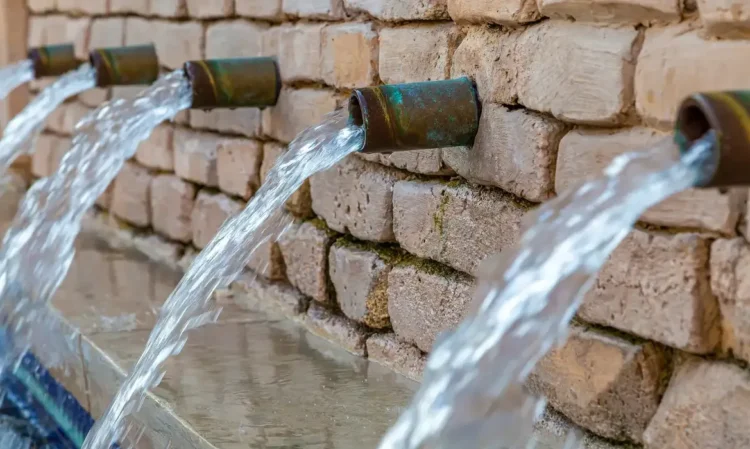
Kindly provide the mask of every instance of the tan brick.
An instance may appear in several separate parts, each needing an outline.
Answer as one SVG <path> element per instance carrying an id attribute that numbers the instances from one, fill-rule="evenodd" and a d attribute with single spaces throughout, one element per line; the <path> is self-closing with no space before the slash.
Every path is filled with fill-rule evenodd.
<path id="1" fill-rule="evenodd" d="M 195 110 L 191 110 L 189 120 L 190 126 L 194 128 L 210 130 L 227 133 L 239 134 L 251 137 L 258 137 L 261 133 L 262 113 L 260 109 L 254 108 L 242 108 L 237 110 L 220 109 L 209 111 Z"/>
<path id="2" fill-rule="evenodd" d="M 187 0 L 187 11 L 189 16 L 199 18 L 209 18 L 230 16 L 234 14 L 234 0 L 212 0 L 208 1 L 204 0 Z"/>
<path id="3" fill-rule="evenodd" d="M 100 18 L 92 20 L 90 35 L 89 48 L 94 49 L 94 48 L 115 47 L 124 45 L 125 35 L 125 18 L 113 17 L 115 18 Z"/>
<path id="4" fill-rule="evenodd" d="M 426 357 L 419 349 L 410 344 L 400 341 L 395 334 L 390 333 L 386 334 L 375 334 L 369 337 L 366 343 L 368 359 L 379 363 L 407 377 L 420 382 L 426 363 Z"/>
<path id="5" fill-rule="evenodd" d="M 340 316 L 335 315 L 324 307 L 312 301 L 309 308 L 304 322 L 307 328 L 313 333 L 342 347 L 353 354 L 361 356 L 365 355 L 367 333 L 363 329 L 354 323 Z"/>
<path id="6" fill-rule="evenodd" d="M 390 154 L 374 153 L 355 153 L 358 157 L 371 162 L 376 162 L 386 166 L 390 166 L 415 173 L 430 175 L 451 175 L 455 174 L 453 169 L 447 166 L 443 157 L 446 151 L 451 149 L 436 149 L 404 151 L 395 152 Z"/>
<path id="7" fill-rule="evenodd" d="M 735 356 L 750 362 L 750 316 L 745 312 L 750 301 L 750 278 L 748 268 L 750 264 L 750 247 L 742 237 L 730 240 L 718 240 L 713 243 L 711 249 L 711 289 L 718 299 L 723 323 L 722 346 L 725 351 L 730 351 Z"/>
<path id="8" fill-rule="evenodd" d="M 170 18 L 183 17 L 187 15 L 187 9 L 186 0 L 150 0 L 150 11 L 151 15 Z"/>
<path id="9" fill-rule="evenodd" d="M 539 202 L 550 198 L 553 194 L 555 174 L 555 162 L 558 146 L 567 129 L 564 124 L 552 118 L 523 109 L 519 110 L 510 110 L 501 105 L 487 104 L 483 107 L 478 134 L 472 148 L 460 148 L 444 150 L 443 157 L 446 163 L 460 175 L 474 183 L 499 187 L 531 201 Z"/>
<path id="10" fill-rule="evenodd" d="M 76 57 L 82 59 L 88 59 L 88 43 L 90 34 L 91 18 L 69 18 L 65 16 L 57 15 L 50 15 L 48 16 L 32 16 L 29 20 L 29 46 L 37 46 L 74 43 Z"/>
<path id="11" fill-rule="evenodd" d="M 391 327 L 388 312 L 388 276 L 394 265 L 385 257 L 372 250 L 368 249 L 363 245 L 351 244 L 347 242 L 334 244 L 329 253 L 329 274 L 336 293 L 336 298 L 343 313 L 349 318 L 372 328 L 381 329 Z"/>
<path id="12" fill-rule="evenodd" d="M 109 184 L 106 189 L 97 199 L 95 205 L 108 211 L 111 207 L 112 195 L 114 185 L 114 181 Z"/>
<path id="13" fill-rule="evenodd" d="M 345 13 L 343 5 L 343 0 L 282 0 L 282 11 L 286 14 L 298 17 L 324 19 L 339 19 L 344 17 Z"/>
<path id="14" fill-rule="evenodd" d="M 45 122 L 47 130 L 53 131 L 58 134 L 66 134 L 64 130 L 65 118 L 66 112 L 71 103 L 63 103 L 50 113 L 47 118 Z"/>
<path id="15" fill-rule="evenodd" d="M 32 158 L 32 167 L 31 165 L 32 174 L 37 177 L 47 177 L 54 173 L 56 167 L 56 163 L 53 167 L 52 160 L 56 158 L 55 154 L 66 151 L 70 144 L 70 139 L 60 137 L 50 134 L 41 134 L 37 140 Z"/>
<path id="16" fill-rule="evenodd" d="M 578 437 L 579 449 L 619 449 L 630 446 L 613 443 L 583 429 L 570 422 L 568 418 L 549 407 L 547 407 L 542 416 L 534 425 L 534 430 L 533 441 L 541 448 L 562 448 L 570 444 L 569 436 L 574 435 Z"/>
<path id="17" fill-rule="evenodd" d="M 152 223 L 155 231 L 173 240 L 188 243 L 192 240 L 193 233 L 191 220 L 197 189 L 194 185 L 185 181 L 174 175 L 159 175 L 152 181 L 150 202 L 152 213 Z"/>
<path id="18" fill-rule="evenodd" d="M 744 63 L 743 57 L 750 48 L 750 41 L 742 40 L 705 40 L 701 38 L 694 21 L 662 28 L 654 27 L 648 30 L 639 56 L 635 79 L 636 103 L 637 111 L 646 122 L 652 125 L 670 128 L 674 120 L 677 108 L 687 95 L 698 92 L 746 88 L 750 67 Z"/>
<path id="19" fill-rule="evenodd" d="M 190 22 L 172 22 L 161 20 L 146 20 L 139 18 L 127 18 L 126 23 L 126 46 L 154 43 L 162 65 L 172 69 L 176 69 L 182 66 L 186 61 L 191 60 L 203 59 L 204 29 L 202 23 Z"/>
<path id="20" fill-rule="evenodd" d="M 313 202 L 313 209 L 317 215 L 324 219 L 329 227 L 339 232 L 348 232 L 358 239 L 382 242 L 395 241 L 393 229 L 393 190 L 396 182 L 405 178 L 405 174 L 392 170 L 385 169 L 375 164 L 369 163 L 358 158 L 351 156 L 328 170 L 312 176 L 310 180 Z"/>
<path id="21" fill-rule="evenodd" d="M 101 88 L 93 88 L 95 89 L 90 89 L 79 94 L 77 98 L 85 105 L 92 108 L 96 108 L 109 99 L 110 90 Z"/>
<path id="22" fill-rule="evenodd" d="M 301 132 L 307 128 L 318 124 L 325 115 L 333 111 L 336 107 L 336 100 L 335 93 L 330 90 L 308 88 L 298 89 L 284 88 L 281 92 L 276 106 L 263 110 L 263 133 L 282 142 L 289 143 Z"/>
<path id="23" fill-rule="evenodd" d="M 267 28 L 267 26 L 243 20 L 232 20 L 234 21 L 220 22 L 208 26 L 206 33 L 206 58 L 211 59 L 215 59 L 245 57 L 256 57 L 262 55 L 262 34 Z M 204 3 L 206 0 L 192 0 L 192 1 Z"/>
<path id="24" fill-rule="evenodd" d="M 82 119 L 92 111 L 92 109 L 78 102 L 69 102 L 64 108 L 64 113 L 62 127 L 59 131 L 64 134 L 70 135 L 74 134 L 76 126 Z"/>
<path id="25" fill-rule="evenodd" d="M 724 38 L 747 38 L 750 34 L 750 9 L 746 0 L 698 0 L 697 4 L 703 26 L 703 31 L 710 36 Z"/>
<path id="26" fill-rule="evenodd" d="M 285 204 L 287 210 L 297 217 L 302 218 L 307 218 L 313 216 L 310 183 L 307 179 L 300 188 L 294 193 L 290 197 Z M 263 150 L 263 161 L 261 165 L 260 178 L 263 184 L 268 173 L 275 164 L 279 156 L 286 151 L 286 147 L 277 143 L 271 142 L 265 142 Z"/>
<path id="27" fill-rule="evenodd" d="M 352 88 L 372 85 L 376 81 L 378 62 L 378 36 L 371 23 L 349 23 L 351 24 L 332 25 L 325 28 L 322 35 L 323 43 L 323 64 L 322 73 L 324 81 L 328 84 L 341 88 Z"/>
<path id="28" fill-rule="evenodd" d="M 288 82 L 305 80 L 322 81 L 322 31 L 325 25 L 321 24 L 297 24 L 292 26 L 285 25 L 278 28 L 277 52 L 280 72 L 284 80 Z"/>
<path id="29" fill-rule="evenodd" d="M 719 308 L 716 299 L 711 293 L 708 266 L 710 240 L 695 234 L 665 235 L 634 230 L 613 253 L 599 274 L 595 287 L 587 294 L 579 313 L 584 320 L 594 323 L 609 326 L 683 350 L 698 353 L 710 353 L 716 348 L 720 338 Z"/>
<path id="30" fill-rule="evenodd" d="M 257 312 L 259 305 L 264 308 L 274 307 L 281 311 L 285 316 L 296 318 L 307 311 L 308 299 L 294 288 L 284 283 L 274 283 L 258 277 L 255 273 L 245 272 L 238 277 L 231 287 L 232 295 L 235 303 L 242 308 Z"/>
<path id="31" fill-rule="evenodd" d="M 417 256 L 435 260 L 467 273 L 474 274 L 482 260 L 491 255 L 512 247 L 520 236 L 521 220 L 529 207 L 510 195 L 500 191 L 466 185 L 450 186 L 438 181 L 425 182 L 413 181 L 397 182 L 393 190 L 393 227 L 396 237 L 402 248 Z"/>
<path id="32" fill-rule="evenodd" d="M 455 21 L 461 23 L 484 23 L 488 22 L 503 25 L 514 25 L 536 21 L 541 18 L 536 2 L 529 0 L 516 0 L 499 3 L 493 0 L 447 0 L 447 8 L 451 18 Z"/>
<path id="33" fill-rule="evenodd" d="M 110 0 L 110 12 L 115 13 L 132 13 L 145 16 L 150 15 L 150 0 Z M 159 1 L 155 2 L 159 4 Z"/>
<path id="34" fill-rule="evenodd" d="M 750 395 L 750 385 L 746 370 L 731 364 L 690 357 L 678 366 L 670 382 L 669 387 L 654 418 L 644 434 L 645 448 L 650 449 L 664 448 L 683 449 L 740 449 L 750 447 L 750 427 L 746 424 L 750 418 L 750 410 L 747 406 Z"/>
<path id="35" fill-rule="evenodd" d="M 254 272 L 269 280 L 284 280 L 286 276 L 283 256 L 278 244 L 273 241 L 266 241 L 259 245 L 253 252 L 247 266 Z M 290 215 L 286 214 L 282 217 L 283 223 L 281 227 L 283 229 L 285 225 L 292 223 L 293 219 Z"/>
<path id="36" fill-rule="evenodd" d="M 136 160 L 141 164 L 156 169 L 170 171 L 174 169 L 174 151 L 173 147 L 174 141 L 174 127 L 163 124 L 154 129 L 154 130 L 147 140 L 140 144 L 135 155 Z"/>
<path id="37" fill-rule="evenodd" d="M 204 191 L 199 191 L 191 216 L 192 225 L 193 243 L 197 248 L 202 249 L 212 240 L 225 221 L 232 216 L 238 213 L 243 209 L 243 205 L 238 201 L 232 199 L 223 194 L 215 194 Z"/>
<path id="38" fill-rule="evenodd" d="M 333 241 L 335 234 L 325 228 L 324 223 L 306 222 L 301 224 L 295 224 L 279 238 L 278 242 L 286 268 L 286 275 L 290 283 L 306 295 L 321 303 L 329 303 L 331 299 L 328 284 L 328 253 Z"/>
<path id="39" fill-rule="evenodd" d="M 379 19 L 387 21 L 441 20 L 449 19 L 447 8 L 447 0 L 343 0 L 348 11 L 363 11 Z"/>
<path id="40" fill-rule="evenodd" d="M 139 227 L 145 227 L 151 224 L 150 192 L 153 175 L 145 168 L 127 161 L 115 179 L 112 197 L 111 211 L 117 217 Z"/>
<path id="41" fill-rule="evenodd" d="M 555 19 L 573 19 L 584 22 L 625 23 L 636 23 L 649 24 L 655 22 L 665 22 L 680 20 L 680 6 L 678 2 L 667 0 L 639 0 L 634 2 L 618 0 L 596 0 L 592 1 L 580 0 L 540 0 L 538 4 L 542 15 Z"/>
<path id="42" fill-rule="evenodd" d="M 213 187 L 218 187 L 217 155 L 217 151 L 222 142 L 227 139 L 214 134 L 204 133 L 181 129 L 176 129 L 174 133 L 174 159 L 175 173 L 181 177 L 202 184 Z"/>
<path id="43" fill-rule="evenodd" d="M 474 281 L 469 277 L 431 262 L 422 262 L 415 265 L 399 266 L 391 270 L 388 279 L 388 310 L 391 322 L 396 335 L 405 342 L 414 344 L 425 352 L 429 352 L 439 334 L 457 327 L 467 314 L 471 301 Z"/>
<path id="44" fill-rule="evenodd" d="M 577 129 L 567 134 L 560 142 L 555 180 L 556 192 L 559 194 L 578 185 L 588 178 L 599 176 L 615 157 L 627 152 L 646 150 L 656 145 L 664 146 L 665 152 L 670 144 L 671 136 L 651 129 L 637 127 L 620 130 Z M 658 205 L 651 208 L 642 215 L 641 220 L 655 225 L 706 229 L 728 235 L 735 235 L 738 221 L 747 197 L 747 189 L 735 188 L 722 193 L 717 189 L 693 189 L 676 194 Z"/>
<path id="45" fill-rule="evenodd" d="M 76 14 L 99 15 L 108 13 L 108 0 L 56 0 L 57 4 L 57 10 Z"/>
<path id="46" fill-rule="evenodd" d="M 280 17 L 281 13 L 281 0 L 235 0 L 236 2 L 235 8 L 238 15 L 254 18 L 265 19 L 276 19 Z"/>
<path id="47" fill-rule="evenodd" d="M 55 10 L 57 1 L 55 0 L 27 0 L 26 4 L 31 12 L 35 13 L 39 13 L 50 12 Z"/>
<path id="48" fill-rule="evenodd" d="M 450 67 L 452 55 L 458 45 L 460 34 L 459 30 L 451 24 L 431 24 L 427 25 L 409 25 L 396 28 L 384 28 L 379 31 L 380 38 L 379 71 L 382 81 L 388 84 L 447 79 L 450 75 Z"/>
<path id="49" fill-rule="evenodd" d="M 260 171 L 263 155 L 261 142 L 243 139 L 233 139 L 225 141 L 219 145 L 217 152 L 217 162 L 218 182 L 220 189 L 227 193 L 239 196 L 246 200 L 252 196 L 260 185 Z"/>
<path id="50" fill-rule="evenodd" d="M 641 442 L 643 433 L 656 411 L 663 392 L 663 376 L 668 373 L 668 357 L 664 350 L 654 343 L 635 343 L 597 331 L 574 327 L 565 345 L 551 352 L 537 364 L 528 381 L 531 391 L 548 399 L 549 405 L 569 418 L 577 424 L 605 437 L 615 440 Z"/>

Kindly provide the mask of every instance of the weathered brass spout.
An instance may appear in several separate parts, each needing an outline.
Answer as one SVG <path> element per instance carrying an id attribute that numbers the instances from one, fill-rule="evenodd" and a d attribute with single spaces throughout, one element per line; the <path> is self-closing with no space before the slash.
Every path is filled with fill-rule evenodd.
<path id="1" fill-rule="evenodd" d="M 354 90 L 349 102 L 350 122 L 365 129 L 365 142 L 362 152 L 386 152 L 471 145 L 477 133 L 480 115 L 480 108 L 476 88 L 471 80 L 465 77 L 452 80 L 378 86 Z"/>
<path id="2" fill-rule="evenodd" d="M 30 49 L 28 53 L 28 59 L 32 61 L 35 78 L 53 77 L 61 75 L 77 68 L 80 62 L 75 55 L 74 46 L 70 44 L 55 45 L 39 47 Z"/>
<path id="3" fill-rule="evenodd" d="M 750 186 L 750 91 L 727 91 L 695 94 L 687 98 L 678 109 L 675 138 L 682 152 L 688 151 L 691 144 L 703 136 L 707 132 L 713 129 L 716 140 L 714 147 L 715 157 L 715 169 L 700 183 L 700 187 L 717 187 Z"/>
<path id="4" fill-rule="evenodd" d="M 193 95 L 192 108 L 201 109 L 234 108 L 253 107 L 262 108 L 276 105 L 281 87 L 281 79 L 278 67 L 274 59 L 262 57 L 260 58 L 246 58 L 191 61 L 184 65 L 185 72 L 191 84 Z"/>
<path id="5" fill-rule="evenodd" d="M 145 45 L 143 46 L 104 48 L 96 49 L 91 51 L 89 56 L 90 62 L 96 71 L 96 87 L 122 86 L 127 85 L 148 85 L 156 81 L 159 75 L 159 63 L 156 51 L 153 45 Z"/>

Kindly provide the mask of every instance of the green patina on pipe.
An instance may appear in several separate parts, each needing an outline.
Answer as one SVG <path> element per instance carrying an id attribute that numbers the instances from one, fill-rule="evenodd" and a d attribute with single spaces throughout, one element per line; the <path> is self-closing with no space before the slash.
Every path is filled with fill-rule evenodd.
<path id="1" fill-rule="evenodd" d="M 254 107 L 259 108 L 274 106 L 277 102 L 281 86 L 281 80 L 278 67 L 274 59 L 266 57 L 253 58 L 221 59 L 214 60 L 192 61 L 185 64 L 184 69 L 191 84 L 193 95 L 192 108 L 205 109 Z"/>
<path id="2" fill-rule="evenodd" d="M 143 45 L 145 46 L 122 47 L 94 49 L 90 53 L 90 62 L 96 71 L 96 87 L 103 87 L 129 85 L 148 85 L 156 81 L 159 75 L 159 63 L 156 51 L 153 45 Z"/>
<path id="3" fill-rule="evenodd" d="M 77 68 L 80 64 L 75 55 L 74 45 L 70 44 L 65 44 L 61 45 L 53 45 L 34 48 L 30 49 L 28 53 L 28 57 L 33 63 L 34 74 L 35 78 L 53 77 L 61 75 Z"/>

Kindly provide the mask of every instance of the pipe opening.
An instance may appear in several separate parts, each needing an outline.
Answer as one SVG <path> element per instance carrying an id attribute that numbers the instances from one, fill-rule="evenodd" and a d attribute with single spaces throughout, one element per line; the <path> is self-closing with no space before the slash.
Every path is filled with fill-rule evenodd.
<path id="1" fill-rule="evenodd" d="M 356 126 L 360 126 L 360 127 L 364 125 L 364 119 L 360 102 L 356 92 L 351 95 L 348 106 L 349 115 L 350 123 Z"/>
<path id="2" fill-rule="evenodd" d="M 680 132 L 687 141 L 688 146 L 703 136 L 707 132 L 712 129 L 712 127 L 707 117 L 698 105 L 689 105 L 682 110 L 678 119 L 680 126 L 678 132 Z"/>

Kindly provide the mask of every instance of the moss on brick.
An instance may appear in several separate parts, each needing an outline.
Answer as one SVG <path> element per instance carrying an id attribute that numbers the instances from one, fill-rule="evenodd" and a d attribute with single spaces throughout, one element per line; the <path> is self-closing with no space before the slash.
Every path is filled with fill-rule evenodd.
<path id="1" fill-rule="evenodd" d="M 339 235 L 337 232 L 329 228 L 324 220 L 318 217 L 316 217 L 305 221 L 305 223 L 309 223 L 319 230 L 324 231 L 329 238 L 333 238 Z"/>
<path id="2" fill-rule="evenodd" d="M 436 229 L 441 237 L 443 234 L 443 229 L 445 213 L 448 205 L 450 201 L 450 197 L 443 190 L 442 195 L 441 202 L 438 208 L 433 217 L 433 221 Z"/>

